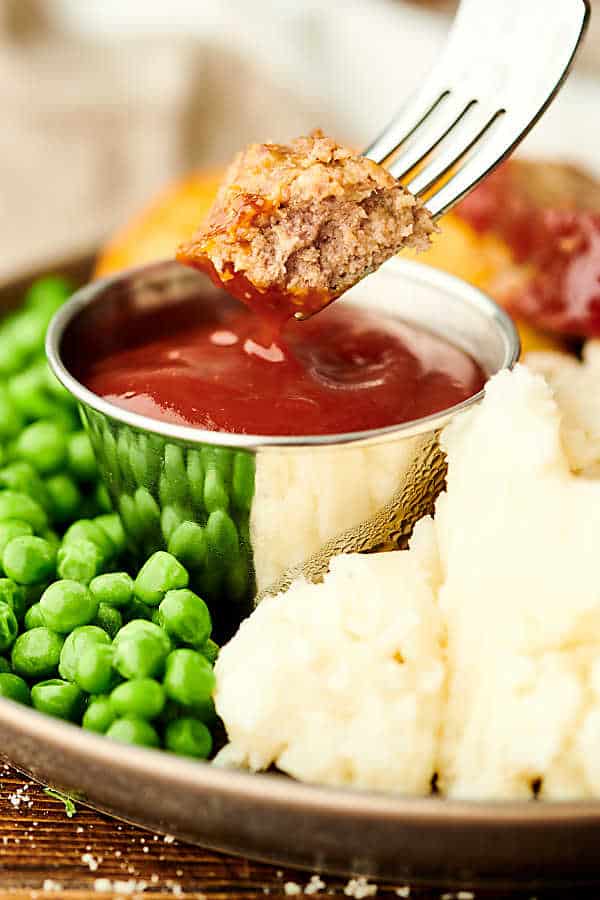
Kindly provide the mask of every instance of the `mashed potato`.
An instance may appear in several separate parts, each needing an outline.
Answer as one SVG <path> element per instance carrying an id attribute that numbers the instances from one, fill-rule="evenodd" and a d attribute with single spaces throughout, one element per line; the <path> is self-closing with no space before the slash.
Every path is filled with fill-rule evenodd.
<path id="1" fill-rule="evenodd" d="M 437 600 L 448 634 L 448 694 L 438 766 L 441 788 L 450 795 L 465 797 L 527 797 L 539 780 L 543 796 L 592 795 L 596 789 L 599 752 L 587 757 L 580 749 L 600 710 L 600 704 L 592 686 L 592 669 L 600 654 L 600 583 L 598 576 L 600 521 L 600 483 L 572 475 L 561 441 L 559 411 L 544 379 L 519 366 L 512 374 L 505 371 L 491 380 L 481 406 L 452 423 L 441 436 L 449 465 L 447 493 L 438 499 L 435 522 L 443 577 Z"/>
<path id="2" fill-rule="evenodd" d="M 528 354 L 525 360 L 529 368 L 543 375 L 551 386 L 562 415 L 562 436 L 566 452 L 573 471 L 592 477 L 600 477 L 600 341 L 596 340 L 585 344 L 582 363 L 571 355 L 553 352 L 538 352 Z"/>
<path id="3" fill-rule="evenodd" d="M 215 668 L 217 678 L 216 707 L 229 732 L 230 743 L 217 761 L 262 770 L 273 764 L 294 777 L 314 782 L 425 794 L 430 789 L 443 701 L 442 631 L 431 582 L 435 564 L 430 520 L 429 535 L 423 534 L 416 552 L 341 556 L 332 561 L 330 572 L 321 585 L 296 581 L 285 596 L 267 597 L 243 624 L 234 639 L 222 650 Z"/>
<path id="4" fill-rule="evenodd" d="M 583 364 L 547 358 L 543 367 L 552 386 L 521 365 L 490 380 L 483 403 L 456 419 L 441 435 L 449 466 L 447 492 L 438 499 L 435 518 L 420 521 L 407 552 L 335 558 L 323 585 L 296 582 L 286 594 L 265 600 L 223 650 L 218 663 L 216 704 L 231 739 L 220 760 L 259 770 L 272 764 L 302 780 L 426 794 L 434 773 L 444 794 L 457 797 L 530 797 L 538 789 L 542 797 L 600 796 L 600 482 L 573 472 L 587 472 L 599 462 L 600 414 L 593 412 L 600 390 L 600 365 L 595 346 L 590 346 Z"/>

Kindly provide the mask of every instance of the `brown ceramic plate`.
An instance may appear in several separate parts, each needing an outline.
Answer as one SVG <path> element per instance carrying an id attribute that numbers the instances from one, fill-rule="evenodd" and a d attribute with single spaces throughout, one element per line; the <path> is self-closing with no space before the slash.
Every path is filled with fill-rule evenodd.
<path id="1" fill-rule="evenodd" d="M 600 881 L 600 802 L 523 803 L 468 803 L 432 798 L 410 798 L 328 789 L 301 784 L 281 776 L 234 773 L 159 752 L 120 745 L 5 700 L 0 700 L 1 751 L 10 761 L 39 780 L 70 792 L 100 810 L 207 847 L 281 864 L 346 875 L 356 873 L 383 879 L 471 886 L 479 884 L 516 887 L 588 885 Z M 24 278 L 0 289 L 0 306 L 14 307 L 29 279 Z M 80 259 L 53 268 L 81 281 L 89 275 L 90 260 Z"/>

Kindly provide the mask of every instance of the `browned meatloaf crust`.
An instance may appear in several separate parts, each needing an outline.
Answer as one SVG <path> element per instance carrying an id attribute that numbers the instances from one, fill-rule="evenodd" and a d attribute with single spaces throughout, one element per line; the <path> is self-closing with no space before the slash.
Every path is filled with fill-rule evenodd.
<path id="1" fill-rule="evenodd" d="M 206 271 L 236 297 L 248 303 L 290 315 L 297 311 L 314 312 L 369 274 L 404 246 L 426 248 L 434 227 L 426 209 L 383 168 L 339 145 L 318 131 L 309 136 L 296 139 L 289 145 L 252 144 L 238 155 L 229 168 L 206 223 L 189 242 L 178 248 L 178 260 Z"/>

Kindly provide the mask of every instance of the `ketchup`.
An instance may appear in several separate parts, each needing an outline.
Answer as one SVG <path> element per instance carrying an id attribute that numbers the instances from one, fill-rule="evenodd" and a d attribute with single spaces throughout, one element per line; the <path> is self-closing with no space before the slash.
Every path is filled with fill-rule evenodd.
<path id="1" fill-rule="evenodd" d="M 566 195 L 567 207 L 560 208 L 556 197 L 536 199 L 525 178 L 520 178 L 514 162 L 508 161 L 489 177 L 458 205 L 456 213 L 480 233 L 491 231 L 499 235 L 509 246 L 516 262 L 530 266 L 531 274 L 503 302 L 510 312 L 528 321 L 534 326 L 560 334 L 594 338 L 600 337 L 600 212 L 582 208 L 582 197 Z"/>
<path id="2" fill-rule="evenodd" d="M 479 392 L 486 378 L 473 359 L 446 341 L 386 315 L 370 313 L 339 302 L 304 323 L 292 319 L 279 331 L 241 306 L 212 303 L 210 318 L 197 313 L 202 304 L 193 298 L 182 302 L 174 315 L 128 311 L 115 334 L 110 321 L 97 323 L 93 343 L 79 346 L 72 370 L 89 389 L 120 407 L 157 419 L 222 432 L 268 435 L 324 435 L 367 430 L 407 422 L 445 409 Z"/>

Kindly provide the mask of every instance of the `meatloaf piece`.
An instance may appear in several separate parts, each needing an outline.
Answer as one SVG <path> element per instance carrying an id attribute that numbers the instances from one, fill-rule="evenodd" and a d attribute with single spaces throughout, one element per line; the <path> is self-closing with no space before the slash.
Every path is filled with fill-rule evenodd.
<path id="1" fill-rule="evenodd" d="M 404 246 L 426 248 L 434 227 L 427 210 L 382 167 L 356 154 L 316 130 L 312 135 L 295 139 L 290 145 L 253 144 L 237 155 L 228 170 L 205 225 L 176 252 L 178 260 L 205 271 L 233 295 L 258 309 L 287 317 L 297 312 L 307 315 L 318 310 L 374 270 Z"/>

